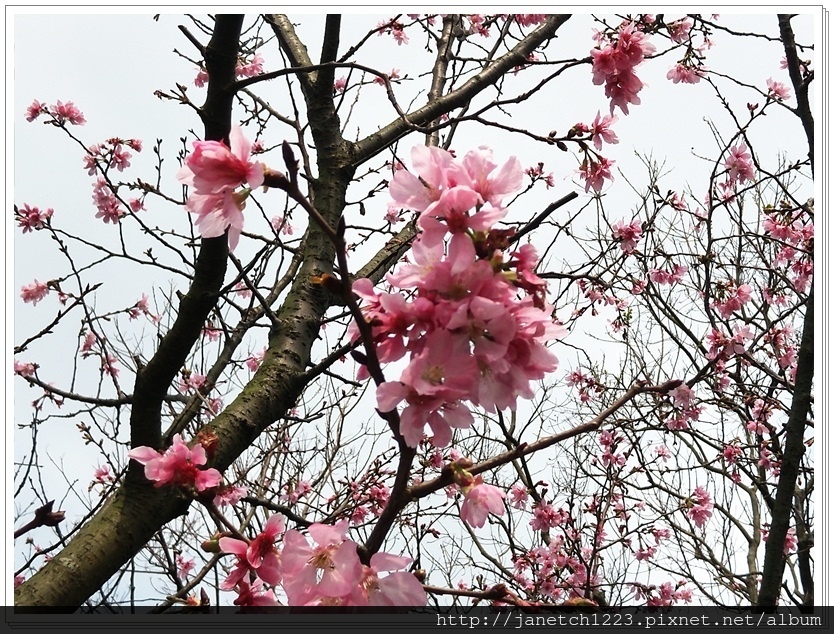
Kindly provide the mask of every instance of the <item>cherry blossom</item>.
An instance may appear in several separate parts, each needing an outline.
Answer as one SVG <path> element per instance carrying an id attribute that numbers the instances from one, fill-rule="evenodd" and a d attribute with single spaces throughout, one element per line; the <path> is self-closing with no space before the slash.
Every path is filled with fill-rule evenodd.
<path id="1" fill-rule="evenodd" d="M 38 207 L 32 207 L 24 203 L 23 208 L 15 207 L 15 214 L 17 218 L 18 226 L 22 228 L 22 233 L 27 233 L 36 230 L 42 229 L 53 215 L 54 210 L 50 208 L 42 212 Z"/>
<path id="2" fill-rule="evenodd" d="M 386 75 L 390 82 L 400 78 L 400 73 L 399 69 L 394 68 Z M 384 86 L 386 82 L 384 78 L 379 76 L 374 76 L 373 83 Z"/>
<path id="3" fill-rule="evenodd" d="M 280 605 L 275 596 L 273 591 L 264 588 L 263 583 L 259 578 L 250 584 L 246 579 L 241 579 L 237 585 L 238 596 L 233 601 L 234 605 L 243 606 L 249 606 L 268 607 Z"/>
<path id="4" fill-rule="evenodd" d="M 194 559 L 188 558 L 181 554 L 177 554 L 176 559 L 177 575 L 181 580 L 186 580 L 189 575 L 196 565 Z"/>
<path id="5" fill-rule="evenodd" d="M 742 183 L 754 179 L 755 175 L 752 161 L 752 157 L 747 146 L 742 142 L 730 148 L 724 167 L 728 170 L 728 178 L 731 183 L 735 183 L 737 181 Z"/>
<path id="6" fill-rule="evenodd" d="M 612 114 L 602 117 L 599 110 L 594 120 L 589 127 L 588 131 L 592 136 L 593 143 L 597 150 L 601 150 L 603 142 L 610 144 L 618 144 L 619 140 L 616 134 L 610 128 L 619 118 Z"/>
<path id="7" fill-rule="evenodd" d="M 691 19 L 687 17 L 667 24 L 667 29 L 671 40 L 676 43 L 684 43 L 689 36 L 690 31 L 693 25 L 693 23 Z"/>
<path id="8" fill-rule="evenodd" d="M 704 74 L 703 68 L 695 68 L 682 63 L 678 63 L 668 71 L 666 77 L 676 84 L 681 83 L 695 84 L 699 82 Z"/>
<path id="9" fill-rule="evenodd" d="M 203 238 L 220 237 L 228 228 L 230 249 L 235 249 L 243 226 L 242 208 L 250 190 L 245 190 L 241 193 L 233 192 L 238 186 L 247 185 L 251 189 L 259 187 L 264 181 L 264 168 L 262 163 L 250 161 L 251 144 L 244 136 L 239 126 L 233 126 L 229 134 L 230 148 L 218 141 L 197 141 L 193 143 L 193 150 L 176 176 L 179 181 L 192 187 L 186 203 L 186 209 L 199 217 L 195 223 Z"/>
<path id="10" fill-rule="evenodd" d="M 402 570 L 413 560 L 378 551 L 370 558 L 370 566 L 362 566 L 362 578 L 357 587 L 343 602 L 344 604 L 378 606 L 421 606 L 426 604 L 427 598 L 426 593 L 422 585 L 412 573 Z M 384 571 L 390 574 L 381 576 Z"/>
<path id="11" fill-rule="evenodd" d="M 235 70 L 235 75 L 243 77 L 253 77 L 263 73 L 263 66 L 264 60 L 260 54 L 256 54 L 247 62 L 238 61 Z"/>
<path id="12" fill-rule="evenodd" d="M 774 81 L 771 77 L 767 79 L 768 93 L 769 97 L 777 101 L 785 101 L 791 99 L 792 95 L 791 90 L 783 83 Z"/>
<path id="13" fill-rule="evenodd" d="M 613 181 L 613 177 L 611 173 L 611 168 L 615 161 L 602 157 L 598 157 L 599 161 L 587 158 L 584 159 L 578 171 L 580 175 L 585 181 L 585 193 L 594 188 L 595 192 L 600 193 L 605 179 Z"/>
<path id="14" fill-rule="evenodd" d="M 98 210 L 96 217 L 101 219 L 106 223 L 118 224 L 120 219 L 126 214 L 120 202 L 116 197 L 110 185 L 105 178 L 99 177 L 93 187 L 93 200 L 94 204 Z"/>
<path id="15" fill-rule="evenodd" d="M 155 482 L 155 487 L 160 487 L 165 485 L 192 486 L 198 491 L 203 491 L 216 487 L 220 482 L 222 477 L 219 471 L 213 468 L 205 469 L 198 468 L 207 462 L 206 452 L 202 445 L 198 444 L 191 448 L 183 441 L 180 434 L 174 434 L 173 443 L 163 454 L 149 447 L 141 446 L 130 450 L 128 456 L 145 466 L 145 478 Z"/>
<path id="16" fill-rule="evenodd" d="M 345 90 L 347 86 L 347 76 L 341 76 L 335 80 L 333 86 L 333 90 L 334 94 L 342 94 Z"/>
<path id="17" fill-rule="evenodd" d="M 511 487 L 510 492 L 511 504 L 514 508 L 521 509 L 525 509 L 529 498 L 529 493 L 527 489 L 523 484 L 517 483 Z"/>
<path id="18" fill-rule="evenodd" d="M 15 359 L 13 363 L 13 369 L 14 373 L 24 377 L 33 376 L 37 367 L 34 363 L 27 363 L 21 362 Z"/>
<path id="19" fill-rule="evenodd" d="M 194 79 L 195 86 L 202 88 L 208 83 L 209 78 L 208 74 L 205 69 L 199 68 L 197 74 Z"/>
<path id="20" fill-rule="evenodd" d="M 296 530 L 290 530 L 285 533 L 282 553 L 283 571 L 283 586 L 290 605 L 313 605 L 343 599 L 352 594 L 363 579 L 363 568 L 358 556 L 355 543 L 345 538 L 349 523 L 344 519 L 333 526 L 313 524 L 307 529 L 315 544 L 311 546 L 303 534 Z"/>
<path id="21" fill-rule="evenodd" d="M 712 305 L 723 318 L 727 319 L 731 318 L 734 313 L 740 311 L 747 302 L 751 299 L 753 290 L 751 286 L 747 284 L 742 284 L 737 286 L 732 285 L 730 289 L 724 291 L 724 300 L 715 302 Z"/>
<path id="22" fill-rule="evenodd" d="M 47 283 L 39 282 L 36 278 L 31 284 L 21 287 L 20 297 L 27 303 L 31 303 L 35 305 L 45 297 L 49 292 L 49 287 Z"/>
<path id="23" fill-rule="evenodd" d="M 275 514 L 268 519 L 262 531 L 249 543 L 232 537 L 222 537 L 219 541 L 220 550 L 225 553 L 237 555 L 238 559 L 236 567 L 232 574 L 223 582 L 222 589 L 230 589 L 245 579 L 245 575 L 248 570 L 254 571 L 260 579 L 272 585 L 280 584 L 282 577 L 282 561 L 274 544 L 284 529 L 284 522 L 280 515 Z"/>
<path id="24" fill-rule="evenodd" d="M 68 122 L 72 125 L 84 125 L 86 120 L 82 112 L 70 101 L 63 103 L 57 100 L 56 104 L 49 107 L 49 112 L 56 120 L 60 124 Z"/>
<path id="25" fill-rule="evenodd" d="M 792 526 L 788 528 L 785 538 L 783 549 L 783 554 L 788 555 L 796 549 L 797 544 L 796 531 L 795 527 Z M 761 527 L 762 540 L 765 544 L 768 541 L 770 532 L 770 524 L 766 524 Z"/>
<path id="26" fill-rule="evenodd" d="M 712 514 L 713 504 L 711 497 L 704 487 L 698 486 L 686 501 L 687 513 L 689 517 L 699 528 L 703 526 Z"/>
<path id="27" fill-rule="evenodd" d="M 101 484 L 106 484 L 115 480 L 115 477 L 112 472 L 110 465 L 106 464 L 100 466 L 96 468 L 93 475 L 94 483 Z"/>
<path id="28" fill-rule="evenodd" d="M 467 486 L 462 486 L 461 489 L 464 494 L 465 498 L 460 511 L 460 518 L 474 528 L 480 528 L 484 526 L 488 514 L 503 516 L 505 509 L 503 502 L 505 494 L 500 488 L 483 483 L 483 479 L 480 475 L 475 477 L 473 483 Z"/>
<path id="29" fill-rule="evenodd" d="M 626 22 L 619 28 L 615 41 L 606 44 L 600 48 L 591 49 L 593 80 L 594 85 L 605 85 L 605 95 L 610 98 L 610 111 L 612 115 L 615 107 L 619 107 L 624 113 L 628 115 L 628 104 L 640 104 L 640 99 L 637 95 L 643 87 L 642 82 L 632 70 L 643 61 L 645 57 L 655 52 L 655 46 L 647 41 L 647 35 L 636 29 L 636 23 Z"/>
<path id="30" fill-rule="evenodd" d="M 619 241 L 621 250 L 627 254 L 633 253 L 642 235 L 642 225 L 637 218 L 627 225 L 625 220 L 620 220 L 612 226 L 612 233 L 615 239 Z"/>
<path id="31" fill-rule="evenodd" d="M 35 99 L 27 108 L 25 117 L 27 121 L 31 122 L 33 121 L 46 111 L 46 106 Z"/>

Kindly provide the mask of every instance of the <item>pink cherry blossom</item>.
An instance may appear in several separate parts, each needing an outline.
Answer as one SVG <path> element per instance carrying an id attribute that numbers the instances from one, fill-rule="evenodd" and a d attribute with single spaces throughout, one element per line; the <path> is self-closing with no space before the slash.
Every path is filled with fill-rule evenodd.
<path id="1" fill-rule="evenodd" d="M 24 377 L 33 376 L 37 367 L 34 363 L 27 363 L 21 362 L 15 359 L 13 363 L 13 369 L 14 373 Z"/>
<path id="2" fill-rule="evenodd" d="M 588 130 L 592 136 L 593 143 L 597 150 L 601 150 L 603 142 L 610 144 L 617 144 L 619 140 L 616 134 L 610 128 L 619 118 L 613 114 L 602 117 L 599 111 Z"/>
<path id="3" fill-rule="evenodd" d="M 730 464 L 735 464 L 742 455 L 743 453 L 742 449 L 736 444 L 729 444 L 724 447 L 722 453 L 723 459 Z"/>
<path id="4" fill-rule="evenodd" d="M 480 475 L 475 478 L 474 483 L 470 486 L 462 488 L 465 498 L 460 511 L 460 518 L 474 528 L 480 528 L 484 526 L 488 514 L 502 516 L 505 510 L 503 502 L 506 494 L 497 487 L 483 483 L 483 479 Z"/>
<path id="5" fill-rule="evenodd" d="M 712 514 L 713 504 L 711 497 L 704 487 L 697 486 L 687 501 L 687 515 L 699 528 L 703 526 Z"/>
<path id="6" fill-rule="evenodd" d="M 256 54 L 247 62 L 243 63 L 239 61 L 235 69 L 236 76 L 247 77 L 252 77 L 263 73 L 263 66 L 264 60 L 260 54 Z"/>
<path id="7" fill-rule="evenodd" d="M 251 144 L 244 136 L 240 126 L 232 126 L 229 136 L 230 148 L 218 141 L 194 141 L 192 153 L 186 158 L 185 164 L 177 174 L 177 180 L 193 187 L 195 193 L 204 195 L 211 194 L 219 194 L 247 183 L 252 188 L 257 188 L 264 182 L 264 169 L 262 163 L 250 161 Z"/>
<path id="8" fill-rule="evenodd" d="M 199 68 L 197 74 L 194 79 L 195 86 L 199 87 L 203 87 L 208 83 L 209 77 L 207 72 L 203 69 Z"/>
<path id="9" fill-rule="evenodd" d="M 231 485 L 224 485 L 219 488 L 214 499 L 214 504 L 219 507 L 232 506 L 236 504 L 248 494 L 248 487 Z"/>
<path id="10" fill-rule="evenodd" d="M 46 111 L 46 106 L 35 99 L 26 109 L 26 120 L 30 122 L 34 121 L 37 118 Z"/>
<path id="11" fill-rule="evenodd" d="M 370 566 L 363 566 L 363 572 L 361 580 L 353 592 L 343 600 L 345 604 L 364 606 L 421 606 L 426 605 L 427 595 L 422 585 L 412 573 L 403 570 L 412 560 L 382 552 L 378 552 L 371 557 Z M 390 574 L 382 576 L 383 571 Z"/>
<path id="12" fill-rule="evenodd" d="M 660 269 L 649 269 L 649 277 L 652 282 L 659 285 L 668 285 L 677 283 L 681 281 L 684 275 L 689 269 L 684 265 L 675 265 L 671 272 Z"/>
<path id="13" fill-rule="evenodd" d="M 181 554 L 176 555 L 177 576 L 182 580 L 186 580 L 188 576 L 195 567 L 195 561 L 191 558 L 187 558 Z"/>
<path id="14" fill-rule="evenodd" d="M 625 220 L 620 220 L 612 226 L 612 233 L 614 238 L 620 242 L 620 247 L 623 252 L 627 254 L 633 253 L 642 235 L 642 225 L 638 218 L 626 225 Z"/>
<path id="15" fill-rule="evenodd" d="M 341 76 L 335 80 L 333 86 L 333 90 L 334 94 L 342 94 L 345 90 L 347 86 L 347 76 Z"/>
<path id="16" fill-rule="evenodd" d="M 39 208 L 30 206 L 24 203 L 23 208 L 15 207 L 15 214 L 17 218 L 18 226 L 22 228 L 22 233 L 27 233 L 33 230 L 38 230 L 42 229 L 53 215 L 54 210 L 50 208 L 43 212 Z"/>
<path id="17" fill-rule="evenodd" d="M 680 83 L 697 84 L 703 76 L 703 69 L 693 67 L 678 63 L 669 70 L 666 77 L 676 84 Z"/>
<path id="18" fill-rule="evenodd" d="M 262 531 L 248 544 L 242 540 L 230 537 L 222 537 L 219 541 L 221 552 L 237 555 L 238 562 L 234 572 L 223 584 L 223 589 L 229 589 L 238 583 L 245 576 L 238 577 L 237 573 L 249 569 L 255 572 L 260 579 L 272 585 L 280 584 L 282 577 L 282 561 L 274 544 L 284 529 L 284 522 L 280 515 L 275 514 L 268 519 Z"/>
<path id="19" fill-rule="evenodd" d="M 198 469 L 208 461 L 205 450 L 199 443 L 190 449 L 178 433 L 173 437 L 173 444 L 162 454 L 152 448 L 143 446 L 134 448 L 128 453 L 129 457 L 145 466 L 145 478 L 155 482 L 155 487 L 160 487 L 167 484 L 181 486 L 193 486 L 198 492 L 216 487 L 220 483 L 222 476 L 216 469 Z"/>
<path id="20" fill-rule="evenodd" d="M 95 218 L 100 218 L 106 223 L 118 224 L 120 219 L 126 214 L 120 202 L 116 197 L 110 185 L 105 178 L 99 177 L 93 187 L 93 201 L 98 211 Z"/>
<path id="21" fill-rule="evenodd" d="M 668 31 L 671 40 L 676 43 L 684 43 L 688 37 L 693 24 L 692 20 L 689 17 L 666 24 Z"/>
<path id="22" fill-rule="evenodd" d="M 289 222 L 289 218 L 284 216 L 283 214 L 277 214 L 269 221 L 274 230 L 282 235 L 294 235 L 295 227 Z"/>
<path id="23" fill-rule="evenodd" d="M 399 69 L 393 68 L 387 76 L 390 82 L 400 78 L 400 73 Z M 385 82 L 384 78 L 379 76 L 375 76 L 373 80 L 372 79 L 373 83 L 384 86 Z"/>
<path id="24" fill-rule="evenodd" d="M 587 158 L 583 161 L 578 171 L 580 175 L 585 181 L 585 191 L 587 192 L 593 188 L 595 192 L 600 193 L 605 179 L 613 181 L 613 177 L 611 173 L 611 168 L 615 162 L 604 157 L 599 157 L 598 161 Z"/>
<path id="25" fill-rule="evenodd" d="M 233 193 L 238 186 L 247 185 L 253 189 L 260 186 L 264 179 L 264 168 L 262 163 L 250 161 L 251 144 L 244 136 L 239 126 L 233 126 L 229 134 L 230 148 L 218 141 L 196 141 L 193 145 L 193 150 L 176 176 L 179 181 L 192 187 L 186 205 L 188 211 L 198 216 L 196 223 L 202 237 L 207 238 L 219 237 L 229 228 L 229 241 L 231 250 L 236 246 L 243 224 L 242 210 L 248 191 L 238 194 Z"/>
<path id="26" fill-rule="evenodd" d="M 533 508 L 534 516 L 530 521 L 531 528 L 538 531 L 545 531 L 564 524 L 568 520 L 568 516 L 564 509 L 556 509 L 549 503 L 542 501 Z"/>
<path id="27" fill-rule="evenodd" d="M 260 353 L 253 353 L 246 361 L 247 368 L 252 372 L 256 372 L 260 365 L 264 360 L 267 348 L 265 346 Z"/>
<path id="28" fill-rule="evenodd" d="M 747 146 L 742 142 L 730 148 L 724 167 L 728 170 L 728 178 L 732 184 L 737 181 L 742 183 L 754 179 L 755 175 L 752 161 L 752 157 Z"/>
<path id="29" fill-rule="evenodd" d="M 640 104 L 640 99 L 637 95 L 644 85 L 634 72 L 634 68 L 644 60 L 645 56 L 654 53 L 655 49 L 654 45 L 647 41 L 647 35 L 636 29 L 635 22 L 626 22 L 620 28 L 616 36 L 616 43 L 609 43 L 603 46 L 600 39 L 600 47 L 591 50 L 593 79 L 595 85 L 605 85 L 605 95 L 610 98 L 610 110 L 612 115 L 615 107 L 619 107 L 624 113 L 628 115 L 628 104 Z"/>
<path id="30" fill-rule="evenodd" d="M 243 210 L 245 196 L 233 193 L 232 189 L 227 189 L 221 194 L 203 194 L 193 193 L 189 194 L 185 207 L 188 212 L 197 215 L 195 225 L 203 238 L 212 238 L 222 236 L 227 228 L 229 232 L 229 242 L 230 250 L 234 250 L 237 245 L 244 223 Z"/>
<path id="31" fill-rule="evenodd" d="M 45 297 L 49 292 L 49 286 L 45 283 L 39 282 L 36 278 L 33 283 L 21 287 L 20 297 L 27 303 L 31 303 L 35 305 Z"/>
<path id="32" fill-rule="evenodd" d="M 106 464 L 96 468 L 94 472 L 93 476 L 95 483 L 104 484 L 111 482 L 115 480 L 115 478 L 111 471 L 110 465 Z"/>
<path id="33" fill-rule="evenodd" d="M 332 526 L 317 524 L 311 525 L 308 530 L 316 545 L 311 546 L 305 537 L 298 531 L 289 529 L 284 536 L 284 546 L 282 551 L 283 573 L 283 586 L 290 605 L 314 605 L 318 602 L 344 598 L 353 593 L 363 579 L 363 569 L 357 553 L 357 545 L 345 537 L 348 526 L 347 520 L 343 520 Z"/>
<path id="34" fill-rule="evenodd" d="M 510 488 L 511 505 L 515 508 L 520 509 L 525 509 L 529 498 L 529 494 L 527 488 L 522 483 L 517 483 Z"/>
<path id="35" fill-rule="evenodd" d="M 658 445 L 655 449 L 655 454 L 660 458 L 665 461 L 671 457 L 671 453 L 669 449 L 666 445 Z"/>
<path id="36" fill-rule="evenodd" d="M 777 101 L 785 101 L 791 99 L 792 95 L 791 90 L 783 83 L 774 81 L 771 77 L 767 79 L 768 93 L 769 97 Z"/>
<path id="37" fill-rule="evenodd" d="M 273 591 L 264 588 L 263 583 L 259 578 L 250 584 L 247 579 L 240 579 L 237 585 L 237 590 L 238 594 L 237 598 L 233 601 L 234 605 L 243 606 L 272 607 L 280 605 L 275 596 Z"/>
<path id="38" fill-rule="evenodd" d="M 84 125 L 86 120 L 83 114 L 71 101 L 64 103 L 58 100 L 55 104 L 49 107 L 49 112 L 56 120 L 60 124 L 68 122 L 72 125 Z"/>

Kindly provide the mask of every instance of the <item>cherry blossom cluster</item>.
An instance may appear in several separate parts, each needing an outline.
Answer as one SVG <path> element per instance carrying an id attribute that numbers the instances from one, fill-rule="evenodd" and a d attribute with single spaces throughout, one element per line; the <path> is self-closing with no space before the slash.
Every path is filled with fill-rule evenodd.
<path id="1" fill-rule="evenodd" d="M 624 253 L 629 254 L 633 253 L 643 233 L 642 224 L 639 219 L 635 219 L 627 224 L 625 220 L 620 220 L 612 225 L 612 234 L 615 240 L 619 242 L 619 246 Z"/>
<path id="2" fill-rule="evenodd" d="M 712 514 L 713 510 L 713 501 L 708 491 L 703 486 L 698 486 L 686 500 L 684 504 L 687 516 L 699 527 L 703 527 Z"/>
<path id="3" fill-rule="evenodd" d="M 587 403 L 601 394 L 605 387 L 597 381 L 593 376 L 589 376 L 578 370 L 572 372 L 567 376 L 566 381 L 567 385 L 578 389 L 580 402 Z"/>
<path id="4" fill-rule="evenodd" d="M 728 284 L 718 285 L 717 292 L 718 299 L 710 305 L 715 309 L 722 318 L 729 319 L 745 305 L 752 297 L 753 288 L 747 284 L 741 284 L 737 285 L 731 281 Z"/>
<path id="5" fill-rule="evenodd" d="M 251 144 L 244 136 L 239 126 L 233 126 L 229 134 L 230 146 L 217 141 L 194 141 L 192 153 L 188 155 L 177 175 L 179 181 L 191 187 L 185 207 L 188 211 L 197 216 L 196 225 L 203 238 L 220 237 L 229 229 L 229 244 L 231 251 L 237 245 L 244 222 L 242 211 L 245 205 L 245 201 L 252 189 L 259 187 L 264 181 L 264 165 L 251 160 Z M 234 192 L 240 185 L 249 185 L 239 193 Z"/>
<path id="6" fill-rule="evenodd" d="M 648 41 L 648 36 L 639 30 L 640 24 L 626 20 L 614 33 L 599 38 L 598 46 L 591 50 L 593 79 L 594 85 L 605 85 L 605 94 L 610 100 L 610 111 L 612 115 L 615 107 L 619 107 L 627 115 L 629 104 L 641 104 L 638 94 L 644 85 L 633 70 L 644 61 L 645 57 L 655 52 L 655 46 Z"/>
<path id="7" fill-rule="evenodd" d="M 225 536 L 207 545 L 209 549 L 236 556 L 235 565 L 221 586 L 223 590 L 235 590 L 238 595 L 234 605 L 279 605 L 273 588 L 282 587 L 289 606 L 425 606 L 427 598 L 422 585 L 413 574 L 404 569 L 411 563 L 410 559 L 380 552 L 370 558 L 370 565 L 363 564 L 359 558 L 356 543 L 347 538 L 348 523 L 345 519 L 332 526 L 315 523 L 307 529 L 313 543 L 299 530 L 285 530 L 281 516 L 272 515 L 266 523 L 263 530 L 251 541 Z M 283 533 L 281 548 L 275 545 Z"/>
<path id="8" fill-rule="evenodd" d="M 599 587 L 601 579 L 595 574 L 589 575 L 586 563 L 591 559 L 591 548 L 581 549 L 575 553 L 571 552 L 573 545 L 562 533 L 550 536 L 549 544 L 534 547 L 527 552 L 515 556 L 513 560 L 514 567 L 513 580 L 529 592 L 537 594 L 551 602 L 559 602 L 584 597 L 587 587 Z"/>
<path id="9" fill-rule="evenodd" d="M 54 213 L 53 209 L 49 208 L 42 212 L 38 207 L 32 207 L 24 203 L 22 208 L 15 206 L 14 211 L 18 226 L 22 229 L 22 233 L 28 233 L 34 230 L 40 230 L 44 228 Z"/>
<path id="10" fill-rule="evenodd" d="M 32 122 L 42 115 L 49 115 L 54 123 L 61 125 L 68 123 L 72 125 L 84 125 L 86 120 L 83 114 L 77 106 L 71 101 L 66 102 L 58 101 L 53 105 L 49 106 L 38 101 L 34 100 L 27 108 L 25 117 L 27 121 Z"/>
<path id="11" fill-rule="evenodd" d="M 264 61 L 260 54 L 256 53 L 248 62 L 238 58 L 235 69 L 236 76 L 241 77 L 253 77 L 263 73 L 263 65 Z M 201 88 L 205 86 L 209 79 L 208 74 L 204 68 L 200 67 L 194 81 L 194 85 Z"/>
<path id="12" fill-rule="evenodd" d="M 200 492 L 215 488 L 219 485 L 222 478 L 220 472 L 212 468 L 200 469 L 207 461 L 207 453 L 202 443 L 197 443 L 193 448 L 184 442 L 180 434 L 175 434 L 172 445 L 162 453 L 146 446 L 137 447 L 129 451 L 128 456 L 144 466 L 145 477 L 155 483 L 154 487 L 161 487 L 166 485 L 179 486 L 193 488 Z"/>
<path id="13" fill-rule="evenodd" d="M 670 285 L 678 283 L 682 280 L 688 269 L 687 265 L 675 264 L 671 270 L 652 268 L 648 270 L 650 280 L 654 283 L 660 285 Z"/>
<path id="14" fill-rule="evenodd" d="M 678 584 L 674 585 L 670 582 L 665 582 L 659 586 L 634 583 L 631 584 L 636 598 L 642 601 L 645 601 L 647 606 L 669 606 L 682 601 L 688 603 L 692 601 L 692 593 L 691 589 L 685 587 L 686 582 L 682 580 Z"/>
<path id="15" fill-rule="evenodd" d="M 409 300 L 403 293 L 377 293 L 369 279 L 355 281 L 353 290 L 364 302 L 363 313 L 371 327 L 379 362 L 390 363 L 409 355 L 410 361 L 398 380 L 386 382 L 377 387 L 377 405 L 381 412 L 393 411 L 402 400 L 407 403 L 400 417 L 400 431 L 409 446 L 416 447 L 422 439 L 425 424 L 432 428 L 434 445 L 444 447 L 450 442 L 453 428 L 468 428 L 473 420 L 466 401 L 490 411 L 515 407 L 517 397 L 532 398 L 531 383 L 557 368 L 557 360 L 544 344 L 565 334 L 566 329 L 552 320 L 550 307 L 545 303 L 545 282 L 533 272 L 537 262 L 536 250 L 528 244 L 510 251 L 511 231 L 493 227 L 507 213 L 502 201 L 521 186 L 523 171 L 515 157 L 499 168 L 486 148 L 469 152 L 461 161 L 440 148 L 419 146 L 411 152 L 416 173 L 396 171 L 389 190 L 397 205 L 417 212 L 420 234 L 411 249 L 412 262 L 400 267 L 386 278 L 392 287 L 414 292 Z M 368 371 L 362 366 L 359 377 L 367 379 Z"/>
<path id="16" fill-rule="evenodd" d="M 693 390 L 685 383 L 669 391 L 668 395 L 674 409 L 670 412 L 665 421 L 667 428 L 671 430 L 683 430 L 689 428 L 689 422 L 698 420 L 702 412 L 702 408 L 694 404 L 695 395 Z"/>
<path id="17" fill-rule="evenodd" d="M 21 287 L 20 297 L 22 298 L 25 303 L 31 303 L 35 305 L 47 296 L 50 289 L 48 284 L 35 279 L 32 283 Z"/>
<path id="18" fill-rule="evenodd" d="M 774 267 L 788 270 L 791 281 L 799 292 L 805 292 L 813 272 L 814 226 L 812 217 L 800 210 L 793 211 L 789 209 L 778 211 L 769 208 L 764 211 L 762 226 L 766 234 L 780 245 L 773 262 Z"/>

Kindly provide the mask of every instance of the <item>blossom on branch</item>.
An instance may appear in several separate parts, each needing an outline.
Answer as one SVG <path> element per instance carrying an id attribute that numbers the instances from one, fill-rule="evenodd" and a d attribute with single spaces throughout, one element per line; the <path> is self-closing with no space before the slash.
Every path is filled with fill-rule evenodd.
<path id="1" fill-rule="evenodd" d="M 24 203 L 23 208 L 15 207 L 15 214 L 17 218 L 18 226 L 22 228 L 22 233 L 27 233 L 33 230 L 39 230 L 43 228 L 52 216 L 54 212 L 50 207 L 46 211 L 42 211 L 37 207 L 32 207 Z"/>
<path id="2" fill-rule="evenodd" d="M 177 179 L 192 188 L 186 203 L 186 210 L 198 216 L 196 224 L 202 238 L 220 237 L 229 228 L 229 249 L 234 250 L 244 225 L 242 211 L 249 192 L 264 183 L 264 167 L 262 163 L 250 161 L 251 144 L 244 136 L 239 126 L 233 126 L 229 134 L 230 148 L 218 141 L 197 141 L 193 143 L 193 150 L 177 174 Z M 249 188 L 235 194 L 235 189 L 243 184 Z"/>
<path id="3" fill-rule="evenodd" d="M 39 282 L 36 278 L 33 283 L 21 287 L 20 297 L 27 303 L 31 303 L 35 305 L 45 297 L 49 292 L 49 287 L 47 283 Z"/>
<path id="4" fill-rule="evenodd" d="M 460 518 L 474 528 L 479 528 L 484 525 L 488 514 L 502 516 L 505 510 L 503 502 L 506 494 L 497 487 L 483 483 L 482 476 L 477 476 L 473 485 L 463 489 L 465 498 L 460 511 Z"/>
<path id="5" fill-rule="evenodd" d="M 82 112 L 70 101 L 63 103 L 58 100 L 55 104 L 49 107 L 48 111 L 60 125 L 68 122 L 73 125 L 84 125 L 86 120 Z M 34 105 L 33 103 L 30 110 Z"/>
<path id="6" fill-rule="evenodd" d="M 128 452 L 129 457 L 145 466 L 145 478 L 155 482 L 155 487 L 160 487 L 168 484 L 188 487 L 192 486 L 198 491 L 204 491 L 216 487 L 220 482 L 222 477 L 219 471 L 213 468 L 205 469 L 198 468 L 207 462 L 206 452 L 202 445 L 198 444 L 191 448 L 183 441 L 179 433 L 173 436 L 173 444 L 162 454 L 152 448 L 144 446 L 137 447 Z"/>

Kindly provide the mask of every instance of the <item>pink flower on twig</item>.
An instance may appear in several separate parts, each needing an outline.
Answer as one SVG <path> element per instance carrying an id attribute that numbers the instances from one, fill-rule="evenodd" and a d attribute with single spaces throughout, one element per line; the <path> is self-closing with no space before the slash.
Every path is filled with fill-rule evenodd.
<path id="1" fill-rule="evenodd" d="M 144 446 L 137 447 L 128 452 L 129 457 L 144 465 L 146 478 L 155 482 L 155 487 L 160 487 L 167 484 L 183 486 L 193 486 L 198 492 L 216 487 L 220 482 L 222 477 L 219 471 L 213 468 L 205 469 L 198 468 L 207 462 L 206 452 L 202 445 L 198 444 L 191 448 L 182 440 L 180 434 L 176 434 L 173 439 L 173 444 L 162 454 L 152 448 Z"/>

